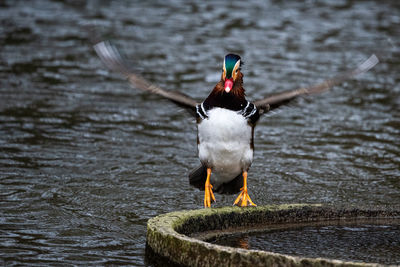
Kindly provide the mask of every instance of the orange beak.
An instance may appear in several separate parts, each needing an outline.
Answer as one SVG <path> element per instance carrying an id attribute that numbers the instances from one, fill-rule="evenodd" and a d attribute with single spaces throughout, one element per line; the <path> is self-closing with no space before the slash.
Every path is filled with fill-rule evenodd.
<path id="1" fill-rule="evenodd" d="M 230 92 L 233 86 L 233 80 L 232 78 L 230 79 L 226 79 L 225 82 L 224 86 L 225 88 L 225 92 L 228 93 Z"/>

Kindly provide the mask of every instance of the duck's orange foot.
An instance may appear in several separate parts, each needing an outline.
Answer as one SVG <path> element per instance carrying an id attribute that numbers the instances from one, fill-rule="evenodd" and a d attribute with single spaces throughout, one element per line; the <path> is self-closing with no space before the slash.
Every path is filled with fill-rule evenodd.
<path id="1" fill-rule="evenodd" d="M 213 186 L 210 184 L 206 184 L 205 188 L 204 203 L 204 207 L 207 208 L 211 207 L 211 199 L 215 202 L 216 202 L 215 197 L 212 190 Z"/>
<path id="2" fill-rule="evenodd" d="M 247 188 L 242 187 L 240 190 L 242 191 L 236 199 L 233 205 L 237 205 L 243 207 L 248 206 L 249 203 L 252 206 L 257 206 L 251 199 L 248 194 L 247 189 Z"/>

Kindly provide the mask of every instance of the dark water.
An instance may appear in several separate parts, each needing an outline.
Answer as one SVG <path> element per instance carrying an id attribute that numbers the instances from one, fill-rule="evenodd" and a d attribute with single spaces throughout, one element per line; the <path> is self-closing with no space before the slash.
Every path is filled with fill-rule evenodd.
<path id="1" fill-rule="evenodd" d="M 312 84 L 359 63 L 375 52 L 382 62 L 370 72 L 320 96 L 301 100 L 273 115 L 263 117 L 255 132 L 255 160 L 249 174 L 249 193 L 257 205 L 291 202 L 386 205 L 400 202 L 400 76 L 400 6 L 398 1 L 307 1 L 303 2 L 259 1 L 217 2 L 161 1 L 11 1 L 0 1 L 0 263 L 7 265 L 79 265 L 120 264 L 145 265 L 145 236 L 147 219 L 159 214 L 177 210 L 202 208 L 202 193 L 188 185 L 187 172 L 197 164 L 195 122 L 186 112 L 163 100 L 131 89 L 121 77 L 107 71 L 96 56 L 91 46 L 92 35 L 114 40 L 132 62 L 134 67 L 149 80 L 168 89 L 178 89 L 199 99 L 204 98 L 219 79 L 223 57 L 228 51 L 240 53 L 246 64 L 243 70 L 248 99 L 256 99 L 273 92 Z M 236 197 L 217 195 L 217 206 L 231 205 Z M 87 29 L 93 24 L 96 34 Z"/>
<path id="2" fill-rule="evenodd" d="M 400 264 L 400 225 L 355 224 L 351 225 L 309 226 L 283 230 L 272 230 L 259 233 L 236 235 L 229 236 L 216 240 L 214 243 L 221 245 L 249 249 L 254 249 L 299 256 L 316 258 L 321 257 L 330 258 L 348 261 L 356 261 L 385 264 Z"/>

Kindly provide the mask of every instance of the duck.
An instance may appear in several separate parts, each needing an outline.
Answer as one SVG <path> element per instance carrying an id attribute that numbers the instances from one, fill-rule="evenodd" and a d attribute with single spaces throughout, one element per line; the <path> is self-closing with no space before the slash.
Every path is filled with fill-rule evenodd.
<path id="1" fill-rule="evenodd" d="M 343 82 L 369 70 L 379 63 L 379 59 L 374 54 L 357 66 L 322 82 L 308 87 L 303 87 L 270 95 L 252 102 L 247 100 L 243 83 L 243 75 L 242 71 L 243 61 L 239 55 L 232 53 L 225 55 L 223 59 L 221 78 L 205 99 L 201 102 L 179 91 L 167 90 L 151 83 L 131 69 L 116 47 L 109 41 L 102 41 L 94 45 L 94 49 L 101 60 L 110 70 L 118 72 L 127 79 L 134 88 L 158 95 L 189 111 L 194 118 L 197 125 L 197 148 L 200 164 L 189 173 L 188 178 L 191 185 L 204 191 L 204 199 L 203 203 L 205 208 L 210 208 L 212 202 L 216 202 L 214 192 L 222 194 L 239 194 L 232 204 L 242 207 L 256 206 L 249 195 L 247 182 L 249 169 L 253 161 L 254 147 L 254 133 L 257 123 L 262 115 L 287 104 L 297 98 L 322 93 Z"/>
<path id="2" fill-rule="evenodd" d="M 260 116 L 259 109 L 252 103 L 246 100 L 245 93 L 243 86 L 243 75 L 241 71 L 242 61 L 239 55 L 233 54 L 228 54 L 224 57 L 223 68 L 221 78 L 209 95 L 202 103 L 196 106 L 196 117 L 198 133 L 198 154 L 201 165 L 189 174 L 189 183 L 199 188 L 204 187 L 205 194 L 204 199 L 204 207 L 210 207 L 211 203 L 211 199 L 215 202 L 215 197 L 213 193 L 213 185 L 218 193 L 233 193 L 241 191 L 234 204 L 239 204 L 240 206 L 255 205 L 248 194 L 247 183 L 247 179 L 248 171 L 253 160 L 254 142 L 254 128 Z M 215 173 L 217 175 L 211 179 L 211 173 Z"/>

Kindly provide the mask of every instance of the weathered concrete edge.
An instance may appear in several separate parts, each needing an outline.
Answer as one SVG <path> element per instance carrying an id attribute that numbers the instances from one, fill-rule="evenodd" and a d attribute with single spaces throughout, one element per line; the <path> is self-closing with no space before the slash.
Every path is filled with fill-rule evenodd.
<path id="1" fill-rule="evenodd" d="M 222 246 L 209 243 L 188 236 L 175 231 L 190 220 L 193 222 L 198 221 L 203 221 L 216 215 L 233 214 L 245 217 L 250 214 L 255 213 L 288 211 L 295 213 L 305 208 L 324 208 L 320 205 L 290 204 L 292 205 L 275 205 L 247 208 L 229 207 L 213 209 L 206 209 L 174 212 L 158 216 L 149 220 L 147 226 L 147 245 L 157 254 L 167 258 L 176 263 L 187 266 L 372 266 L 383 266 L 378 264 L 351 262 L 320 258 L 304 258 L 265 251 L 240 249 Z"/>

